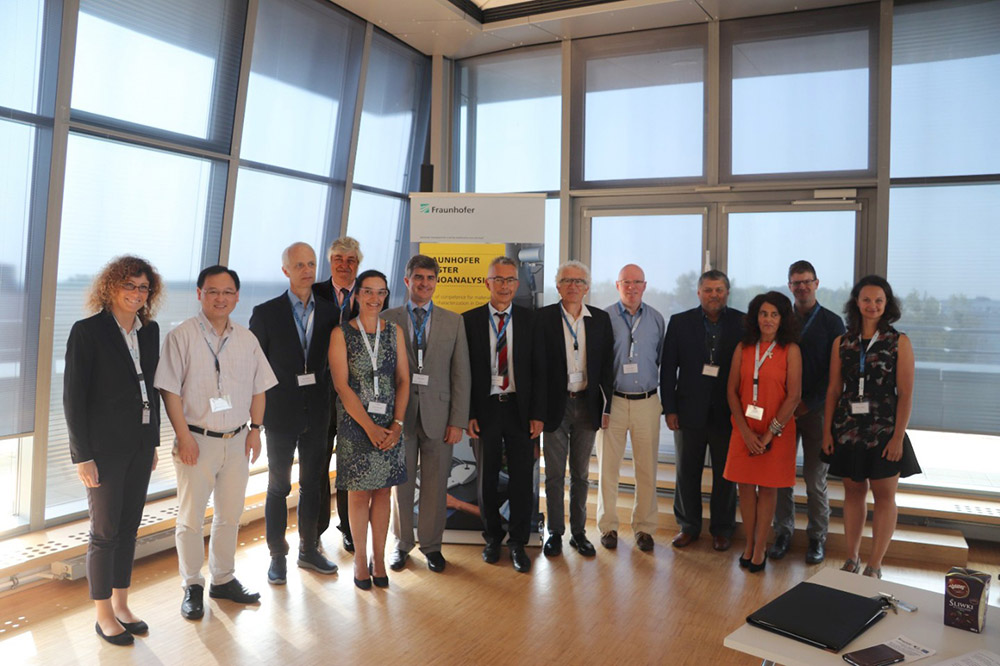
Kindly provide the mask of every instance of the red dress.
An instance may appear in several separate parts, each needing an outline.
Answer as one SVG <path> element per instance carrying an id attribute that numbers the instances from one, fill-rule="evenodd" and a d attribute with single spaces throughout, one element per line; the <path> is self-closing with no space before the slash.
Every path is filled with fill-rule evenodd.
<path id="1" fill-rule="evenodd" d="M 771 439 L 771 449 L 762 455 L 751 456 L 738 429 L 733 416 L 733 428 L 723 477 L 730 481 L 777 488 L 790 487 L 795 485 L 796 437 L 794 417 L 786 424 L 782 435 Z M 768 426 L 787 396 L 787 345 L 776 345 L 759 370 L 757 405 L 763 407 L 763 418 L 759 420 L 746 417 L 746 406 L 752 402 L 755 345 L 745 345 L 742 349 L 740 382 L 738 392 L 744 417 L 751 430 L 761 436 L 768 431 Z M 761 343 L 762 355 L 770 344 Z"/>

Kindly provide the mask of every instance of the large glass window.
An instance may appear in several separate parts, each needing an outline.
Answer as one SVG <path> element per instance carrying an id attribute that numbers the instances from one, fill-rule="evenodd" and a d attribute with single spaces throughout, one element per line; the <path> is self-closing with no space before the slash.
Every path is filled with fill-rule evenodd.
<path id="1" fill-rule="evenodd" d="M 583 181 L 700 179 L 704 172 L 706 27 L 699 26 L 583 40 L 574 44 L 574 69 L 583 68 L 583 122 L 582 136 L 577 133 L 575 150 L 583 153 Z"/>
<path id="2" fill-rule="evenodd" d="M 75 117 L 89 116 L 92 121 L 105 123 L 109 119 L 204 140 L 215 147 L 228 151 L 231 134 L 246 4 L 230 0 L 178 0 L 170 3 L 169 16 L 163 15 L 163 5 L 139 0 L 82 0 L 78 22 L 72 100 Z"/>
<path id="3" fill-rule="evenodd" d="M 40 0 L 4 0 L 0 5 L 0 62 L 5 63 L 0 69 L 0 106 L 35 113 L 39 96 L 42 41 L 43 41 L 44 1 Z"/>
<path id="4" fill-rule="evenodd" d="M 723 22 L 721 28 L 722 92 L 722 172 L 732 176 L 804 173 L 874 173 L 878 5 L 871 5 Z"/>
<path id="5" fill-rule="evenodd" d="M 820 282 L 816 298 L 826 307 L 839 315 L 854 283 L 855 246 L 857 213 L 853 210 L 827 211 L 802 211 L 731 212 L 728 216 L 728 247 L 727 272 L 731 282 L 730 305 L 745 311 L 751 299 L 757 294 L 772 290 L 778 291 L 792 297 L 788 289 L 788 268 L 793 262 L 804 259 L 813 264 Z"/>
<path id="6" fill-rule="evenodd" d="M 1000 312 L 1000 298 L 995 285 L 1000 284 L 1000 264 L 997 260 L 1000 232 L 996 224 L 996 211 L 1000 209 L 1000 185 L 893 187 L 890 198 L 888 278 L 900 300 L 903 314 L 897 328 L 910 336 L 916 357 L 915 401 L 910 425 L 916 428 L 990 434 L 1000 433 Z"/>
<path id="7" fill-rule="evenodd" d="M 549 46 L 463 60 L 458 65 L 456 76 L 456 158 L 454 182 L 461 192 L 522 192 L 555 191 L 559 189 L 561 142 L 561 51 L 559 46 Z"/>
<path id="8" fill-rule="evenodd" d="M 997 129 L 997 110 L 1000 106 L 1000 2 L 950 1 L 897 4 L 893 18 L 893 35 L 891 172 L 893 177 L 949 176 L 1000 173 L 1000 133 Z"/>
<path id="9" fill-rule="evenodd" d="M 347 234 L 359 241 L 364 257 L 360 270 L 375 269 L 381 271 L 388 277 L 390 287 L 396 284 L 395 275 L 396 260 L 400 253 L 409 252 L 409 241 L 399 236 L 399 222 L 403 213 L 404 204 L 408 208 L 408 202 L 401 198 L 356 190 L 352 192 L 348 221 Z M 403 257 L 404 263 L 408 257 Z"/>
<path id="10" fill-rule="evenodd" d="M 54 324 L 53 367 L 48 445 L 46 519 L 85 509 L 85 491 L 70 460 L 67 433 L 62 407 L 63 377 L 66 342 L 72 323 L 90 315 L 83 307 L 94 276 L 111 258 L 125 253 L 138 254 L 151 262 L 164 279 L 166 299 L 157 317 L 162 338 L 178 324 L 198 312 L 194 281 L 208 257 L 218 257 L 222 189 L 215 184 L 225 182 L 225 166 L 207 161 L 71 133 L 68 147 Z M 164 412 L 161 435 L 160 462 L 149 487 L 151 494 L 174 486 L 174 472 L 170 454 L 173 433 Z"/>

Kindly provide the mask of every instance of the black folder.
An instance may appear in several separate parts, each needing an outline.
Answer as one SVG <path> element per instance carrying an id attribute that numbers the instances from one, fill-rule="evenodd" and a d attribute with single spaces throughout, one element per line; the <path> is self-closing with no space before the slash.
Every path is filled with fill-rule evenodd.
<path id="1" fill-rule="evenodd" d="M 833 652 L 838 652 L 885 615 L 882 601 L 825 586 L 804 582 L 797 585 L 747 617 L 747 623 L 809 644 Z"/>

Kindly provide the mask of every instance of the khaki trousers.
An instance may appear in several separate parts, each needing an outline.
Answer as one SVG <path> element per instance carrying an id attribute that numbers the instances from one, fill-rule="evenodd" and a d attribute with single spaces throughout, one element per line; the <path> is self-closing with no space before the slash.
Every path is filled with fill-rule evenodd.
<path id="1" fill-rule="evenodd" d="M 624 455 L 627 434 L 631 437 L 632 451 L 635 474 L 635 497 L 631 521 L 632 531 L 653 534 L 658 526 L 658 516 L 656 494 L 656 475 L 658 458 L 661 406 L 659 398 L 655 395 L 644 399 L 632 400 L 613 395 L 609 427 L 599 432 L 597 438 L 597 452 L 600 470 L 597 518 L 598 528 L 602 534 L 612 530 L 618 530 L 617 500 L 619 488 L 620 465 Z"/>

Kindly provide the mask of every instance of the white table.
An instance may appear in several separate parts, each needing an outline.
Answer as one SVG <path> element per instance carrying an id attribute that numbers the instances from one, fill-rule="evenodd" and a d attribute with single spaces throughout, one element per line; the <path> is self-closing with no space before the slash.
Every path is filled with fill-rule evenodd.
<path id="1" fill-rule="evenodd" d="M 765 665 L 769 662 L 789 666 L 821 666 L 825 664 L 844 666 L 842 653 L 882 643 L 903 635 L 930 649 L 936 650 L 936 654 L 918 661 L 919 666 L 926 666 L 976 650 L 987 649 L 1000 654 L 1000 609 L 993 607 L 987 611 L 987 627 L 983 633 L 978 634 L 943 625 L 944 600 L 942 575 L 942 593 L 935 593 L 904 585 L 843 572 L 829 566 L 810 578 L 809 582 L 836 588 L 866 596 L 874 596 L 880 592 L 891 593 L 899 599 L 917 605 L 919 609 L 914 613 L 899 612 L 897 616 L 889 610 L 886 616 L 861 635 L 837 655 L 745 623 L 725 638 L 724 646 L 764 659 Z"/>

